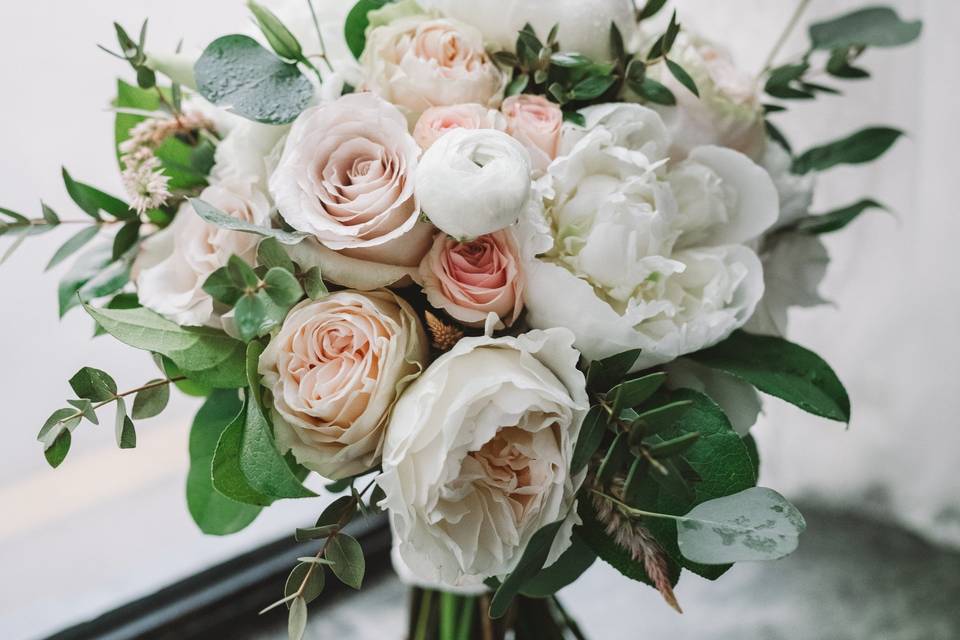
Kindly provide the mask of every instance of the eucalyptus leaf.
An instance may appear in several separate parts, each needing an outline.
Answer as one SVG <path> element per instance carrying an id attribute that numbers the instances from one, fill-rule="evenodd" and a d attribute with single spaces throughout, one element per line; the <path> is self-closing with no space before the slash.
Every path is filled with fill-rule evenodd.
<path id="1" fill-rule="evenodd" d="M 116 383 L 110 375 L 101 370 L 90 367 L 84 367 L 74 374 L 69 381 L 71 387 L 78 397 L 87 399 L 96 402 L 111 400 L 116 396 L 118 389 Z"/>
<path id="2" fill-rule="evenodd" d="M 365 571 L 365 560 L 361 546 L 357 540 L 346 534 L 341 533 L 330 539 L 327 545 L 325 555 L 326 559 L 332 562 L 331 570 L 341 582 L 354 589 L 360 589 Z"/>
<path id="3" fill-rule="evenodd" d="M 265 289 L 268 296 L 279 306 L 283 308 L 288 308 L 297 303 L 304 295 L 303 289 L 294 275 L 289 271 L 281 267 L 275 267 L 270 269 L 264 277 Z"/>
<path id="4" fill-rule="evenodd" d="M 755 487 L 736 494 L 701 503 L 689 512 L 678 524 L 678 543 L 681 553 L 689 560 L 703 564 L 724 564 L 742 561 L 775 560 L 790 554 L 797 548 L 799 536 L 807 526 L 800 512 L 782 496 L 771 489 Z"/>
<path id="5" fill-rule="evenodd" d="M 44 455 L 48 463 L 52 468 L 56 468 L 62 463 L 69 451 L 72 437 L 70 430 L 62 430 L 56 437 L 50 446 L 44 450 Z"/>
<path id="6" fill-rule="evenodd" d="M 99 424 L 99 420 L 90 400 L 86 399 L 71 399 L 66 402 L 81 412 L 82 417 L 95 425 Z"/>
<path id="7" fill-rule="evenodd" d="M 123 398 L 117 398 L 117 405 L 115 427 L 115 436 L 118 447 L 122 449 L 132 449 L 136 447 L 137 441 L 137 437 L 134 424 L 126 412 L 126 405 Z"/>
<path id="8" fill-rule="evenodd" d="M 76 409 L 70 408 L 63 408 L 55 411 L 49 416 L 40 430 L 37 436 L 37 440 L 43 444 L 45 448 L 49 448 L 63 431 L 71 431 L 80 423 L 82 418 L 80 413 Z"/>
<path id="9" fill-rule="evenodd" d="M 308 297 L 312 300 L 317 300 L 325 297 L 329 295 L 326 285 L 323 280 L 320 268 L 316 266 L 307 270 L 303 275 L 303 287 Z"/>
<path id="10" fill-rule="evenodd" d="M 221 267 L 209 275 L 202 285 L 203 291 L 209 295 L 216 301 L 232 308 L 243 295 L 243 290 L 236 284 L 227 267 Z"/>
<path id="11" fill-rule="evenodd" d="M 230 215 L 220 210 L 199 198 L 191 198 L 190 202 L 196 213 L 207 222 L 214 225 L 225 229 L 250 233 L 266 237 L 272 237 L 284 244 L 290 245 L 299 243 L 305 238 L 309 237 L 309 234 L 298 232 L 289 232 L 253 224 Z"/>
<path id="12" fill-rule="evenodd" d="M 306 629 L 307 621 L 307 605 L 304 597 L 297 597 L 292 601 L 288 615 L 288 636 L 289 640 L 302 640 Z"/>
<path id="13" fill-rule="evenodd" d="M 812 24 L 809 29 L 809 35 L 814 49 L 831 50 L 856 46 L 893 47 L 904 45 L 916 40 L 920 36 L 923 26 L 921 20 L 911 21 L 903 21 L 891 7 L 874 6 L 857 10 L 832 19 Z"/>
<path id="14" fill-rule="evenodd" d="M 296 64 L 286 63 L 249 36 L 235 34 L 221 37 L 210 44 L 196 63 L 194 70 L 199 93 L 210 102 L 246 118 L 265 124 L 280 125 L 290 123 L 309 105 L 314 93 L 313 85 L 300 71 Z"/>
<path id="15" fill-rule="evenodd" d="M 276 238 L 270 237 L 266 237 L 259 243 L 257 253 L 257 264 L 266 267 L 268 270 L 277 267 L 284 269 L 291 272 L 295 271 L 295 266 L 281 243 Z"/>
<path id="16" fill-rule="evenodd" d="M 237 330 L 242 341 L 248 342 L 259 335 L 261 330 L 268 321 L 267 308 L 262 297 L 257 294 L 245 294 L 238 300 L 234 308 L 234 316 Z"/>
<path id="17" fill-rule="evenodd" d="M 133 404 L 131 412 L 131 417 L 138 420 L 151 418 L 160 414 L 166 407 L 169 401 L 170 393 L 169 385 L 162 380 L 152 380 L 147 385 L 156 385 L 137 392 Z"/>
<path id="18" fill-rule="evenodd" d="M 300 562 L 289 574 L 284 587 L 284 596 L 289 597 L 298 591 L 303 586 L 302 598 L 308 604 L 321 595 L 325 585 L 325 572 L 323 566 L 316 563 Z"/>

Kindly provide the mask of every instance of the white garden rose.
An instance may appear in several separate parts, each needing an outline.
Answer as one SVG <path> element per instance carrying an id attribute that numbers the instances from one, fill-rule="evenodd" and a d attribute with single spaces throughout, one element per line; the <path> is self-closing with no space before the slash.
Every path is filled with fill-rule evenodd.
<path id="1" fill-rule="evenodd" d="M 418 170 L 416 192 L 422 210 L 436 227 L 459 240 L 469 240 L 499 230 L 516 223 L 528 202 L 531 191 L 531 163 L 529 154 L 522 144 L 507 134 L 493 129 L 455 129 L 443 135 L 424 153 Z"/>
<path id="2" fill-rule="evenodd" d="M 596 108 L 614 123 L 635 120 L 643 126 L 610 130 L 600 123 L 588 132 L 569 130 L 578 140 L 567 155 L 557 158 L 537 186 L 545 201 L 542 216 L 531 210 L 518 229 L 528 255 L 538 255 L 526 265 L 528 284 L 526 291 L 527 321 L 534 327 L 567 326 L 576 336 L 576 347 L 591 361 L 633 349 L 643 349 L 634 370 L 660 364 L 719 342 L 750 319 L 764 289 L 761 262 L 746 243 L 758 237 L 777 219 L 777 193 L 767 173 L 737 151 L 709 146 L 694 149 L 685 160 L 671 164 L 668 158 L 647 155 L 664 146 L 655 112 L 638 105 L 619 105 L 613 112 L 607 105 Z M 585 113 L 588 122 L 596 121 L 591 107 Z"/>
<path id="3" fill-rule="evenodd" d="M 695 147 L 703 145 L 717 145 L 738 150 L 757 162 L 762 157 L 766 143 L 766 134 L 760 87 L 755 77 L 737 68 L 729 54 L 718 45 L 683 30 L 678 36 L 671 50 L 670 59 L 681 65 L 690 75 L 696 83 L 700 96 L 694 95 L 676 79 L 663 63 L 653 66 L 648 73 L 650 77 L 666 85 L 676 97 L 676 106 L 651 105 L 662 117 L 672 138 L 671 157 L 681 159 Z"/>
<path id="4" fill-rule="evenodd" d="M 468 2 L 461 0 L 421 0 L 420 4 L 426 8 L 438 10 L 444 15 L 469 23 L 480 30 L 485 41 L 501 49 L 514 50 L 518 33 L 527 23 L 531 24 L 540 38 L 544 41 L 554 25 L 559 25 L 558 39 L 563 50 L 579 52 L 596 60 L 610 59 L 609 38 L 611 23 L 616 23 L 628 43 L 636 32 L 635 8 L 632 0 L 479 0 Z"/>
<path id="5" fill-rule="evenodd" d="M 327 478 L 339 479 L 369 470 L 379 462 L 388 416 L 401 391 L 422 370 L 427 358 L 427 342 L 423 329 L 412 308 L 404 301 L 389 291 L 362 292 L 338 291 L 319 301 L 304 301 L 292 309 L 260 357 L 259 368 L 264 386 L 272 392 L 275 433 L 278 445 L 284 451 L 290 450 L 301 464 Z"/>
<path id="6" fill-rule="evenodd" d="M 369 31 L 361 60 L 364 76 L 363 87 L 405 110 L 413 123 L 425 111 L 431 107 L 475 103 L 491 108 L 497 108 L 502 100 L 506 77 L 488 55 L 480 32 L 468 24 L 453 20 L 435 19 L 425 15 L 403 17 Z"/>
<path id="7" fill-rule="evenodd" d="M 402 561 L 423 582 L 453 586 L 473 586 L 492 576 L 502 576 L 513 570 L 534 533 L 544 526 L 564 519 L 566 524 L 556 538 L 548 562 L 552 562 L 570 545 L 570 531 L 575 521 L 575 495 L 585 475 L 569 476 L 571 457 L 588 404 L 583 374 L 577 369 L 579 355 L 572 347 L 573 335 L 561 328 L 502 338 L 479 337 L 462 339 L 452 350 L 438 358 L 401 396 L 390 420 L 383 455 L 383 474 L 377 479 L 386 496 L 381 505 L 387 509 Z"/>
<path id="8" fill-rule="evenodd" d="M 145 241 L 134 265 L 134 278 L 140 303 L 182 326 L 219 325 L 221 324 L 214 300 L 202 288 L 205 281 L 216 270 L 226 265 L 231 255 L 236 255 L 250 264 L 254 264 L 259 237 L 249 233 L 227 230 L 206 222 L 196 214 L 190 202 L 184 202 L 171 225 Z M 266 226 L 270 225 L 271 206 L 265 194 L 256 188 L 257 179 L 233 179 L 207 187 L 199 197 L 224 212 L 246 222 Z"/>

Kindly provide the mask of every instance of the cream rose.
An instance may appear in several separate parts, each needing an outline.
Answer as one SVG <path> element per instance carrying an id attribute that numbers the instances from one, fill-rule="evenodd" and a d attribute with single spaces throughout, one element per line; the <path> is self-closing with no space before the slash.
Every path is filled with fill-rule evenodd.
<path id="1" fill-rule="evenodd" d="M 502 98 L 506 78 L 486 53 L 481 33 L 468 24 L 420 15 L 401 18 L 370 30 L 361 60 L 365 79 L 363 87 L 406 110 L 414 119 L 430 107 L 475 103 L 496 109 Z"/>
<path id="2" fill-rule="evenodd" d="M 575 496 L 584 476 L 570 477 L 570 459 L 588 404 L 583 376 L 576 366 L 580 355 L 571 347 L 573 336 L 564 329 L 552 329 L 496 339 L 485 337 L 463 339 L 449 352 L 437 359 L 402 395 L 395 408 L 387 432 L 383 458 L 383 472 L 377 481 L 387 495 L 381 504 L 388 509 L 400 557 L 414 575 L 425 582 L 456 586 L 477 585 L 488 577 L 505 575 L 515 567 L 532 535 L 544 526 L 565 519 L 570 524 L 556 538 L 548 563 L 569 546 L 570 531 L 575 521 Z"/>
<path id="3" fill-rule="evenodd" d="M 655 113 L 643 106 L 626 104 L 611 110 L 606 106 L 595 108 L 605 116 L 598 121 L 592 107 L 584 111 L 588 122 L 599 122 L 588 132 L 570 130 L 577 140 L 568 154 L 555 160 L 537 187 L 543 196 L 544 213 L 530 212 L 518 229 L 525 254 L 539 256 L 525 264 L 527 321 L 534 327 L 567 326 L 577 337 L 576 345 L 589 360 L 600 359 L 635 348 L 643 349 L 634 369 L 658 365 L 721 341 L 750 318 L 764 290 L 761 262 L 747 243 L 761 235 L 777 218 L 777 194 L 768 173 L 734 150 L 708 146 L 695 148 L 684 161 L 673 163 L 653 153 L 670 145 L 659 137 L 664 130 Z M 605 120 L 623 125 L 609 129 L 601 123 Z"/>
<path id="4" fill-rule="evenodd" d="M 463 104 L 459 105 L 434 107 L 425 111 L 418 120 L 413 131 L 414 138 L 422 149 L 426 150 L 444 134 L 454 129 L 495 129 L 504 132 L 507 128 L 507 121 L 501 113 L 478 104 Z"/>
<path id="5" fill-rule="evenodd" d="M 478 130 L 456 129 L 441 137 L 422 157 L 417 177 L 416 194 L 423 211 L 434 225 L 446 233 L 460 240 L 472 239 L 504 228 L 516 222 L 529 199 L 531 188 L 531 169 L 529 155 L 522 145 L 505 133 L 494 130 Z"/>
<path id="6" fill-rule="evenodd" d="M 507 132 L 523 144 L 530 154 L 533 169 L 543 173 L 552 160 L 557 156 L 563 122 L 563 114 L 559 107 L 542 96 L 526 95 L 508 97 L 500 108 L 508 121 Z"/>
<path id="7" fill-rule="evenodd" d="M 278 446 L 284 451 L 290 450 L 301 464 L 330 479 L 347 477 L 373 468 L 379 462 L 388 416 L 401 391 L 422 370 L 428 354 L 426 336 L 414 312 L 407 303 L 388 291 L 362 293 L 341 290 L 319 301 L 304 301 L 292 309 L 278 332 L 261 355 L 259 369 L 264 385 L 272 392 L 275 435 Z"/>
<path id="8" fill-rule="evenodd" d="M 234 254 L 253 265 L 259 237 L 248 233 L 227 230 L 207 223 L 197 215 L 189 203 L 183 203 L 170 226 L 144 242 L 133 269 L 139 300 L 146 307 L 181 325 L 190 326 L 210 325 L 221 326 L 214 301 L 202 288 L 205 281 L 214 271 L 226 265 L 229 258 Z M 243 180 L 235 178 L 207 187 L 199 197 L 227 214 L 251 223 L 269 227 L 271 207 L 266 195 L 254 187 L 256 179 Z"/>
<path id="9" fill-rule="evenodd" d="M 484 325 L 488 315 L 493 312 L 499 319 L 498 328 L 512 325 L 522 311 L 524 282 L 519 250 L 510 230 L 502 230 L 463 244 L 442 233 L 437 235 L 432 248 L 420 265 L 420 278 L 429 303 L 436 308 L 445 310 L 450 316 L 469 326 L 479 327 Z"/>
<path id="10" fill-rule="evenodd" d="M 674 78 L 664 64 L 655 65 L 650 71 L 650 76 L 666 85 L 675 95 L 677 102 L 676 106 L 649 105 L 663 117 L 672 138 L 671 156 L 680 160 L 695 147 L 703 145 L 717 145 L 734 149 L 757 161 L 762 157 L 766 143 L 766 134 L 760 88 L 755 78 L 736 67 L 729 53 L 713 43 L 684 31 L 677 38 L 669 56 L 689 72 L 698 87 L 700 98 L 694 95 Z"/>
<path id="11" fill-rule="evenodd" d="M 558 39 L 564 51 L 580 52 L 596 60 L 608 60 L 610 56 L 609 42 L 610 24 L 615 22 L 629 43 L 636 31 L 635 8 L 632 0 L 486 0 L 480 2 L 467 2 L 463 0 L 419 0 L 424 8 L 439 10 L 444 15 L 472 24 L 483 33 L 484 40 L 500 48 L 514 51 L 518 32 L 529 22 L 541 39 L 545 40 L 549 32 L 555 25 L 559 25 Z"/>
<path id="12" fill-rule="evenodd" d="M 270 179 L 270 190 L 280 214 L 293 228 L 313 235 L 322 246 L 352 258 L 399 267 L 415 267 L 431 245 L 432 230 L 428 224 L 419 222 L 419 209 L 414 192 L 414 179 L 420 149 L 408 131 L 405 118 L 395 107 L 368 92 L 344 96 L 327 104 L 307 110 L 293 124 L 279 162 Z M 355 286 L 351 281 L 341 281 L 344 286 Z"/>

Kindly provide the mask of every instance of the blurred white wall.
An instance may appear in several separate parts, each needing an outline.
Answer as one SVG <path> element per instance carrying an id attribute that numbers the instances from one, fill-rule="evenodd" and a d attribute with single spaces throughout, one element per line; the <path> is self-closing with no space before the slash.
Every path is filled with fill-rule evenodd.
<path id="1" fill-rule="evenodd" d="M 925 18 L 923 42 L 905 50 L 871 52 L 864 62 L 875 74 L 873 81 L 846 84 L 847 96 L 799 106 L 782 122 L 800 148 L 838 137 L 868 123 L 894 124 L 911 132 L 888 156 L 869 169 L 838 169 L 823 177 L 817 199 L 819 211 L 869 195 L 890 204 L 900 220 L 873 212 L 827 242 L 835 259 L 824 290 L 837 305 L 794 315 L 792 338 L 827 357 L 851 391 L 855 417 L 849 431 L 772 401 L 757 433 L 763 447 L 765 483 L 793 497 L 812 496 L 843 506 L 877 510 L 934 538 L 960 543 L 960 478 L 952 471 L 960 446 L 958 412 L 960 288 L 954 239 L 960 228 L 952 196 L 960 134 L 953 117 L 960 109 L 955 67 L 960 58 L 960 4 L 938 0 L 898 0 L 894 3 L 904 16 Z M 106 338 L 90 341 L 91 322 L 77 311 L 58 322 L 55 298 L 57 275 L 40 271 L 67 231 L 31 240 L 0 271 L 0 386 L 5 426 L 0 455 L 0 564 L 5 578 L 0 586 L 0 634 L 5 638 L 34 637 L 116 605 L 275 536 L 308 519 L 316 504 L 280 504 L 239 537 L 204 538 L 190 521 L 182 496 L 187 463 L 186 439 L 195 402 L 178 398 L 164 416 L 140 425 L 138 450 L 117 451 L 110 426 L 78 428 L 68 461 L 55 472 L 47 467 L 34 437 L 46 416 L 70 394 L 66 380 L 82 365 L 98 366 L 114 374 L 121 386 L 133 387 L 156 375 L 149 358 Z M 0 111 L 0 205 L 36 215 L 41 196 L 65 217 L 78 215 L 63 190 L 59 175 L 62 163 L 79 179 L 120 193 L 112 147 L 112 116 L 105 110 L 123 65 L 95 49 L 94 43 L 113 43 L 112 20 L 134 27 L 149 15 L 152 43 L 173 47 L 182 36 L 188 45 L 202 46 L 216 35 L 247 28 L 240 0 L 100 0 L 86 3 L 36 0 L 0 3 L 0 79 L 4 88 Z M 795 3 L 791 0 L 678 0 L 682 20 L 729 44 L 742 62 L 757 69 Z M 859 2 L 814 0 L 807 18 L 833 14 Z M 802 29 L 784 50 L 784 57 L 803 48 Z"/>

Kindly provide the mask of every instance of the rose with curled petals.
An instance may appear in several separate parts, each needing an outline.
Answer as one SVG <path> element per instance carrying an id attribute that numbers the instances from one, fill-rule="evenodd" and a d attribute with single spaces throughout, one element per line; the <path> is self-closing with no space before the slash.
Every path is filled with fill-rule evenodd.
<path id="1" fill-rule="evenodd" d="M 530 153 L 533 170 L 540 172 L 545 171 L 552 160 L 557 156 L 563 123 L 563 113 L 559 107 L 542 96 L 532 95 L 518 95 L 507 98 L 500 109 L 507 119 L 507 132 L 521 143 Z"/>
<path id="2" fill-rule="evenodd" d="M 291 310 L 279 331 L 261 355 L 258 368 L 264 385 L 273 395 L 274 421 L 277 443 L 283 451 L 290 450 L 301 464 L 329 479 L 344 478 L 369 470 L 379 463 L 387 420 L 401 390 L 421 372 L 427 359 L 427 342 L 423 329 L 412 308 L 404 301 L 388 291 L 360 292 L 339 291 L 320 301 L 304 301 Z"/>
<path id="3" fill-rule="evenodd" d="M 461 104 L 459 105 L 432 107 L 424 112 L 417 121 L 413 131 L 413 136 L 422 149 L 426 150 L 443 135 L 454 129 L 494 129 L 505 132 L 507 125 L 506 120 L 501 113 L 478 104 Z"/>

